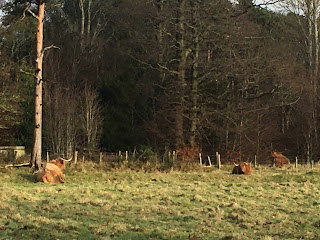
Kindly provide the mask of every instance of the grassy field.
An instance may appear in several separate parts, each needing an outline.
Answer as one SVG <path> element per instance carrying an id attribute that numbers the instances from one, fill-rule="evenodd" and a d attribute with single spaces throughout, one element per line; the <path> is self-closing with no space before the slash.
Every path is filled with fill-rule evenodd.
<path id="1" fill-rule="evenodd" d="M 312 170 L 289 171 L 266 168 L 256 169 L 252 176 L 230 175 L 230 169 L 207 169 L 203 171 L 185 173 L 173 171 L 167 173 L 155 172 L 148 173 L 129 170 L 119 170 L 107 171 L 95 164 L 80 165 L 67 168 L 65 172 L 68 183 L 47 185 L 36 182 L 29 169 L 16 169 L 6 172 L 0 172 L 0 239 L 194 239 L 300 239 L 320 239 L 320 169 Z"/>

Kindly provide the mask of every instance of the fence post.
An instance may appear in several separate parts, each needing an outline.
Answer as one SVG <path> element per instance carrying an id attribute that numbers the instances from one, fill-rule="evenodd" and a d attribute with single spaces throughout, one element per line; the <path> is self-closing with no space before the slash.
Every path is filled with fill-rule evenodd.
<path id="1" fill-rule="evenodd" d="M 273 167 L 277 166 L 276 165 L 276 162 L 274 157 L 273 159 Z"/>
<path id="2" fill-rule="evenodd" d="M 299 158 L 295 157 L 295 169 L 298 169 L 298 159 Z"/>
<path id="3" fill-rule="evenodd" d="M 217 168 L 219 166 L 218 159 L 218 157 L 219 153 L 217 151 L 216 153 L 216 162 Z"/>
<path id="4" fill-rule="evenodd" d="M 314 160 L 311 160 L 311 168 L 313 171 L 314 167 Z"/>
<path id="5" fill-rule="evenodd" d="M 74 154 L 74 163 L 76 164 L 77 163 L 78 155 L 78 151 L 75 151 Z"/>
<path id="6" fill-rule="evenodd" d="M 173 153 L 173 164 L 175 162 L 176 158 L 176 151 L 173 151 L 172 155 Z"/>
<path id="7" fill-rule="evenodd" d="M 127 162 L 128 158 L 128 151 L 126 151 L 125 154 L 125 159 Z"/>
<path id="8" fill-rule="evenodd" d="M 46 161 L 49 162 L 50 160 L 49 156 L 49 152 L 46 152 Z"/>
<path id="9" fill-rule="evenodd" d="M 208 160 L 210 168 L 212 165 L 211 160 L 209 154 L 208 156 Z"/>
<path id="10" fill-rule="evenodd" d="M 99 162 L 101 165 L 103 158 L 103 154 L 104 153 L 100 152 L 99 158 Z"/>
<path id="11" fill-rule="evenodd" d="M 136 149 L 135 147 L 133 153 L 132 157 L 135 161 L 136 158 Z"/>
<path id="12" fill-rule="evenodd" d="M 203 154 L 199 153 L 199 158 L 200 164 L 202 167 L 202 155 Z"/>
<path id="13" fill-rule="evenodd" d="M 217 163 L 218 169 L 221 169 L 221 156 L 217 151 L 216 153 Z"/>
<path id="14" fill-rule="evenodd" d="M 255 154 L 254 159 L 254 167 L 257 168 L 257 156 Z"/>

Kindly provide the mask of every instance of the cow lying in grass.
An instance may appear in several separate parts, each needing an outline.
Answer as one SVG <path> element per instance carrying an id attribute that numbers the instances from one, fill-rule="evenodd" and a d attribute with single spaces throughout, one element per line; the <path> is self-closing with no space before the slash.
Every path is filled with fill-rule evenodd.
<path id="1" fill-rule="evenodd" d="M 235 165 L 232 171 L 232 174 L 241 174 L 250 175 L 252 172 L 252 168 L 250 163 L 246 162 L 242 162 L 239 164 L 235 164 Z"/>
<path id="2" fill-rule="evenodd" d="M 50 183 L 64 183 L 65 181 L 65 177 L 62 171 L 65 167 L 65 162 L 67 161 L 71 161 L 71 159 L 67 160 L 62 158 L 58 158 L 47 163 L 46 164 L 43 169 L 38 172 L 37 175 L 37 179 L 39 182 Z"/>

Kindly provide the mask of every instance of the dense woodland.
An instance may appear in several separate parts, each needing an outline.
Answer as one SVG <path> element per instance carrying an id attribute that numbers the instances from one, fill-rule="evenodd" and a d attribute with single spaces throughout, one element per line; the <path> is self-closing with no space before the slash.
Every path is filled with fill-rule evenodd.
<path id="1" fill-rule="evenodd" d="M 44 47 L 50 47 L 45 51 L 43 71 L 44 75 L 43 123 L 43 151 L 68 154 L 78 149 L 113 151 L 146 148 L 159 152 L 184 146 L 200 146 L 204 152 L 212 154 L 217 151 L 224 154 L 229 151 L 240 152 L 246 157 L 257 155 L 259 159 L 268 159 L 271 151 L 276 150 L 290 156 L 299 156 L 307 160 L 318 159 L 320 130 L 318 110 L 320 106 L 318 95 L 319 75 L 318 71 L 319 59 L 318 23 L 319 11 L 318 0 L 295 0 L 283 2 L 284 13 L 270 11 L 248 0 L 233 4 L 227 0 L 129 0 L 47 0 L 44 27 Z M 2 4 L 3 14 L 0 30 L 0 78 L 0 111 L 1 145 L 24 145 L 32 149 L 34 122 L 34 73 L 36 20 L 31 11 L 25 11 L 28 5 L 37 12 L 36 1 L 12 0 Z"/>

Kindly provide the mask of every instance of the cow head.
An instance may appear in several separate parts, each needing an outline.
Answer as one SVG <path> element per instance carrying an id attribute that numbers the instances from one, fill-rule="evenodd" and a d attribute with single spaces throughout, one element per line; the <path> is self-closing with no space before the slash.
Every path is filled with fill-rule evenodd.
<path id="1" fill-rule="evenodd" d="M 246 162 L 242 162 L 239 164 L 235 164 L 235 165 L 232 171 L 232 174 L 243 174 L 248 175 L 252 173 L 252 168 L 250 163 Z"/>
<path id="2" fill-rule="evenodd" d="M 54 164 L 60 168 L 62 171 L 65 167 L 65 162 L 67 161 L 71 161 L 72 158 L 69 159 L 59 158 L 58 159 L 52 160 L 48 163 L 52 163 Z"/>

